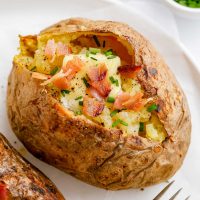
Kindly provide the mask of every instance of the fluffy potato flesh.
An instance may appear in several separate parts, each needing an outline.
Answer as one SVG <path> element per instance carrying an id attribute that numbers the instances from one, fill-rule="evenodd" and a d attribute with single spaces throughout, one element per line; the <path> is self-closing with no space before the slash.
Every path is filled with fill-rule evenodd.
<path id="1" fill-rule="evenodd" d="M 51 80 L 46 86 L 50 88 L 53 95 L 59 99 L 60 103 L 77 117 L 81 116 L 109 129 L 116 128 L 121 130 L 124 136 L 131 135 L 139 135 L 154 141 L 160 142 L 164 141 L 167 135 L 165 130 L 162 124 L 157 117 L 157 110 L 156 99 L 152 98 L 145 98 L 145 104 L 139 109 L 115 109 L 114 106 L 116 100 L 120 94 L 127 94 L 133 97 L 139 93 L 144 93 L 142 86 L 139 83 L 134 77 L 122 76 L 119 72 L 119 67 L 124 66 L 131 66 L 132 64 L 131 50 L 127 49 L 126 45 L 113 36 L 107 36 L 106 34 L 98 35 L 87 34 L 81 35 L 77 34 L 65 36 L 56 36 L 49 38 L 48 36 L 38 37 L 21 37 L 21 53 L 15 57 L 15 62 L 25 66 L 34 73 L 44 74 L 48 80 L 61 73 L 63 66 L 67 66 L 67 64 L 75 58 L 84 63 L 80 70 L 78 70 L 71 79 L 67 81 L 69 84 L 65 89 L 57 87 Z M 88 95 L 87 91 L 90 86 L 90 81 L 88 77 L 88 72 L 93 68 L 97 67 L 103 63 L 107 70 L 106 75 L 107 80 L 110 86 L 110 90 L 108 95 L 100 100 L 96 98 L 98 104 L 99 100 L 103 106 L 101 112 L 94 116 L 86 115 L 83 111 L 84 98 Z M 58 56 L 57 50 L 54 49 L 55 57 L 50 59 L 46 53 L 47 44 L 50 40 L 56 45 L 59 43 L 64 45 L 68 48 L 68 52 L 64 55 Z"/>

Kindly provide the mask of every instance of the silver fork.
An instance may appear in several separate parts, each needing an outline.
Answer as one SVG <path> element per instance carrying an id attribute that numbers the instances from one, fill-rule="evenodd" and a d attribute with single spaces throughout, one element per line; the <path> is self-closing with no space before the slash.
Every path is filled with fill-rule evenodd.
<path id="1" fill-rule="evenodd" d="M 159 192 L 159 194 L 155 195 L 157 196 L 152 199 L 154 200 L 161 200 L 161 198 L 166 192 L 175 181 L 171 181 L 166 187 L 162 189 L 163 190 Z M 173 194 L 169 200 L 174 200 L 176 198 L 183 188 L 181 188 L 174 194 Z M 189 194 L 189 196 L 185 198 L 185 200 L 189 200 L 190 196 Z"/>

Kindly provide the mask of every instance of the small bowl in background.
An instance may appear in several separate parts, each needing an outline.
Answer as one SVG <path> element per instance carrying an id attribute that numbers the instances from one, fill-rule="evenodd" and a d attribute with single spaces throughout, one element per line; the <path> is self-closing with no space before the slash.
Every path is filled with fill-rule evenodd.
<path id="1" fill-rule="evenodd" d="M 200 8 L 193 8 L 182 5 L 173 0 L 165 0 L 165 3 L 172 9 L 174 13 L 182 17 L 193 19 L 199 19 L 200 21 Z"/>

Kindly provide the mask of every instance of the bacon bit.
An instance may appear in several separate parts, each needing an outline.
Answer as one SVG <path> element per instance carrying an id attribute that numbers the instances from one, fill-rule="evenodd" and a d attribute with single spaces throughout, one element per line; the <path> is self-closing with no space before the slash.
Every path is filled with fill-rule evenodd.
<path id="1" fill-rule="evenodd" d="M 48 41 L 45 48 L 45 53 L 44 51 L 45 57 L 46 55 L 49 60 L 50 58 L 50 62 L 54 62 L 54 61 L 57 55 L 58 57 L 60 56 L 65 56 L 66 54 L 70 54 L 71 52 L 71 48 L 67 47 L 66 45 L 61 42 L 55 43 L 54 39 L 50 40 L 48 40 Z"/>
<path id="2" fill-rule="evenodd" d="M 57 49 L 56 50 L 57 56 L 66 56 L 64 55 L 68 54 L 72 53 L 71 48 L 68 47 L 61 42 L 58 42 L 57 45 Z"/>
<path id="3" fill-rule="evenodd" d="M 96 100 L 95 98 L 92 98 L 85 96 L 83 100 L 83 113 L 86 115 L 91 117 L 95 117 L 101 114 L 104 108 L 104 103 L 102 100 L 101 102 Z"/>
<path id="4" fill-rule="evenodd" d="M 69 88 L 70 84 L 69 82 L 82 67 L 83 67 L 84 63 L 78 57 L 74 57 L 72 60 L 68 61 L 65 67 L 61 67 L 63 68 L 56 74 L 51 77 L 50 75 L 50 79 L 47 80 L 42 83 L 41 85 L 46 85 L 50 83 L 52 83 L 57 87 L 60 89 L 65 89 Z M 40 74 L 39 72 L 38 74 Z M 43 75 L 42 73 L 41 75 Z"/>
<path id="5" fill-rule="evenodd" d="M 9 194 L 5 184 L 0 183 L 0 200 L 9 200 L 10 198 L 9 199 Z"/>
<path id="6" fill-rule="evenodd" d="M 75 55 L 73 59 L 68 61 L 65 66 L 62 67 L 63 71 L 65 72 L 65 76 L 66 76 L 68 81 L 70 81 L 76 74 L 78 72 L 82 69 L 80 68 L 83 68 L 84 64 L 83 61 L 78 57 L 76 56 Z"/>
<path id="7" fill-rule="evenodd" d="M 52 40 L 48 40 L 48 41 L 45 48 L 45 55 L 50 59 L 52 59 L 56 53 L 56 49 L 57 47 L 55 42 L 53 38 Z"/>
<path id="8" fill-rule="evenodd" d="M 32 72 L 32 78 L 34 78 L 42 80 L 46 80 L 50 78 L 51 76 L 50 75 L 46 75 L 41 73 L 36 72 Z"/>
<path id="9" fill-rule="evenodd" d="M 60 79 L 64 77 L 65 77 L 65 73 L 64 75 L 62 68 L 60 71 L 49 79 L 43 82 L 41 85 L 46 85 L 53 82 L 58 79 Z"/>
<path id="10" fill-rule="evenodd" d="M 86 89 L 86 93 L 91 97 L 93 97 L 100 101 L 103 100 L 102 96 L 100 96 L 98 92 L 95 88 L 91 87 L 90 87 Z"/>
<path id="11" fill-rule="evenodd" d="M 135 78 L 135 77 L 139 71 L 140 71 L 142 67 L 141 66 L 127 65 L 123 65 L 125 66 L 120 66 L 118 69 L 118 71 L 122 77 L 129 78 Z"/>
<path id="12" fill-rule="evenodd" d="M 89 70 L 87 74 L 88 74 L 88 76 L 92 82 L 100 81 L 104 79 L 105 79 L 105 78 L 107 74 L 107 70 L 108 72 L 106 65 L 102 63 L 97 67 L 94 67 Z"/>
<path id="13" fill-rule="evenodd" d="M 100 95 L 104 98 L 106 98 L 109 94 L 111 90 L 110 82 L 106 79 L 96 82 L 89 82 L 91 86 L 97 90 Z"/>
<path id="14" fill-rule="evenodd" d="M 100 95 L 105 98 L 108 96 L 111 90 L 111 85 L 107 78 L 107 69 L 105 65 L 106 64 L 100 64 L 98 65 L 100 66 L 91 68 L 87 74 L 90 79 L 89 83 L 99 94 Z"/>
<path id="15" fill-rule="evenodd" d="M 128 101 L 130 99 L 130 95 L 127 93 L 123 92 L 119 94 L 115 99 L 114 106 L 113 104 L 114 108 L 115 109 L 119 109 L 120 110 L 124 108 L 122 103 Z"/>
<path id="16" fill-rule="evenodd" d="M 114 103 L 114 109 L 120 109 L 118 110 L 124 109 L 128 109 L 136 111 L 140 111 L 144 106 L 146 104 L 146 100 L 141 98 L 143 97 L 143 92 L 138 92 L 136 95 L 132 96 L 127 93 L 122 92 L 122 93 L 117 96 Z"/>
<path id="17" fill-rule="evenodd" d="M 69 82 L 66 77 L 62 77 L 64 78 L 60 78 L 53 81 L 53 84 L 58 88 L 62 90 L 69 88 Z"/>

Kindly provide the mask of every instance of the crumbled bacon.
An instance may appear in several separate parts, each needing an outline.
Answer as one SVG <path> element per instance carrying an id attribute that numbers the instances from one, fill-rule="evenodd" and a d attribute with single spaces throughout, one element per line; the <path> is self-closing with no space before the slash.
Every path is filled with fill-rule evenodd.
<path id="1" fill-rule="evenodd" d="M 58 73 L 52 76 L 51 77 L 51 78 L 43 82 L 41 85 L 46 85 L 55 81 L 56 80 L 60 79 L 64 77 L 65 77 L 65 73 L 64 75 L 62 68 Z"/>
<path id="2" fill-rule="evenodd" d="M 68 46 L 62 43 L 63 42 L 59 42 L 58 41 L 57 46 L 56 52 L 57 56 L 66 56 L 64 55 L 72 53 L 70 48 L 68 47 L 66 47 Z"/>
<path id="3" fill-rule="evenodd" d="M 143 94 L 142 92 L 139 92 L 133 96 L 130 95 L 130 94 L 123 92 L 119 94 L 116 98 L 113 106 L 115 110 L 116 109 L 120 109 L 118 110 L 124 109 L 128 109 L 132 110 L 137 111 L 141 110 L 144 106 L 146 102 L 146 101 L 147 100 L 143 99 L 142 100 Z"/>
<path id="4" fill-rule="evenodd" d="M 56 53 L 56 49 L 57 47 L 55 42 L 53 38 L 52 40 L 48 40 L 48 41 L 45 48 L 45 55 L 50 59 L 52 59 Z"/>
<path id="5" fill-rule="evenodd" d="M 88 74 L 88 76 L 92 82 L 95 82 L 100 81 L 106 78 L 107 72 L 108 71 L 107 68 L 105 64 L 99 64 L 99 66 L 97 67 L 93 67 L 89 70 L 87 74 Z"/>
<path id="6" fill-rule="evenodd" d="M 87 73 L 90 80 L 89 83 L 99 94 L 101 96 L 105 98 L 108 96 L 111 90 L 111 85 L 109 81 L 108 80 L 107 75 L 107 71 L 108 71 L 105 64 L 100 64 L 96 67 L 94 67 L 89 70 L 88 73 Z"/>
<path id="7" fill-rule="evenodd" d="M 140 70 L 141 70 L 141 66 L 127 65 L 122 66 L 118 67 L 118 71 L 121 76 L 127 78 L 135 78 L 135 77 Z"/>
<path id="8" fill-rule="evenodd" d="M 52 76 L 44 74 L 36 72 L 32 72 L 32 78 L 43 80 L 46 80 L 50 78 Z"/>
<path id="9" fill-rule="evenodd" d="M 75 55 L 73 59 L 68 61 L 66 64 L 67 65 L 62 66 L 62 68 L 66 76 L 68 81 L 69 81 L 75 76 L 77 72 L 79 72 L 84 65 L 83 61 L 78 57 L 76 56 Z"/>
<path id="10" fill-rule="evenodd" d="M 83 113 L 88 116 L 93 117 L 95 117 L 101 114 L 104 108 L 104 103 L 103 101 L 99 101 L 94 98 L 92 98 L 85 96 L 83 100 Z"/>
<path id="11" fill-rule="evenodd" d="M 69 87 L 69 82 L 66 77 L 61 77 L 63 78 L 55 79 L 53 82 L 53 84 L 58 88 L 62 90 L 70 88 Z"/>
<path id="12" fill-rule="evenodd" d="M 62 67 L 62 69 L 57 73 L 51 77 L 47 80 L 42 83 L 41 85 L 46 85 L 50 83 L 52 83 L 57 87 L 60 89 L 65 89 L 69 88 L 71 79 L 75 76 L 78 71 L 80 71 L 84 64 L 78 57 L 74 57 L 72 60 L 68 61 L 66 65 Z M 42 73 L 41 75 L 43 75 Z"/>
<path id="13" fill-rule="evenodd" d="M 90 87 L 86 89 L 86 93 L 91 97 L 93 97 L 100 101 L 104 99 L 102 97 L 95 88 L 91 87 Z"/>
<path id="14" fill-rule="evenodd" d="M 54 61 L 56 57 L 65 56 L 66 54 L 70 54 L 71 53 L 71 49 L 66 45 L 61 42 L 55 43 L 54 39 L 50 39 L 52 40 L 48 40 L 46 45 L 44 53 L 47 58 L 50 59 L 50 62 L 54 62 Z"/>

